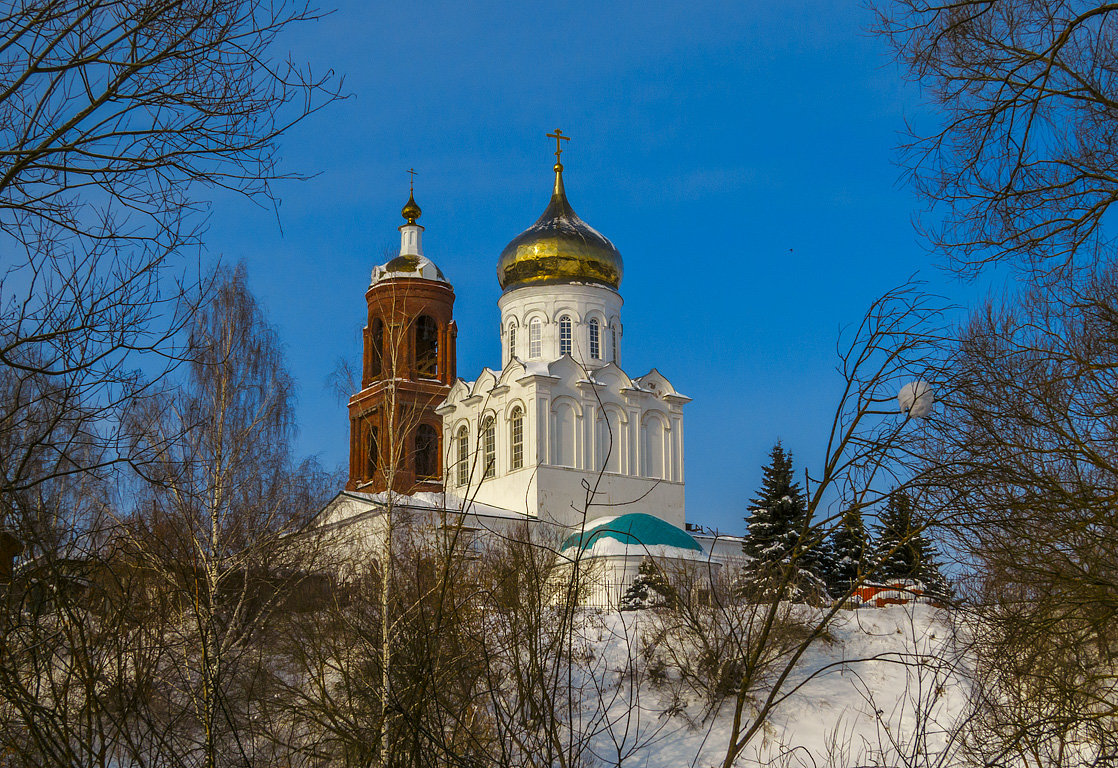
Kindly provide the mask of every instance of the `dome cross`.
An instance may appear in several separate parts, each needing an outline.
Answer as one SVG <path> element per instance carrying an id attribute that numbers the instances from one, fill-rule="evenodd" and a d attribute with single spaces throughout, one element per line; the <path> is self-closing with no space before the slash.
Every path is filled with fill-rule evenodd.
<path id="1" fill-rule="evenodd" d="M 561 141 L 564 140 L 569 141 L 570 137 L 562 134 L 561 129 L 557 128 L 554 133 L 545 134 L 550 138 L 554 138 L 556 141 L 556 169 L 561 171 L 561 156 L 562 148 Z"/>

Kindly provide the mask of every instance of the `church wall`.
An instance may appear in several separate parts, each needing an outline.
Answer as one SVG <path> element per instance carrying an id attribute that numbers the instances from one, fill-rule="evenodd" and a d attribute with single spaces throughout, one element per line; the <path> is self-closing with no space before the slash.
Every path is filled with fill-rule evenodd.
<path id="1" fill-rule="evenodd" d="M 438 411 L 444 420 L 444 443 L 453 447 L 448 457 L 448 491 L 458 496 L 570 525 L 579 522 L 585 502 L 584 481 L 599 489 L 590 517 L 619 513 L 619 507 L 605 505 L 626 505 L 623 511 L 645 511 L 680 527 L 684 520 L 684 496 L 682 478 L 682 405 L 684 401 L 659 374 L 649 374 L 649 390 L 613 365 L 598 369 L 596 386 L 588 381 L 584 370 L 569 358 L 529 369 L 515 360 L 499 375 L 486 369 L 475 383 L 458 382 Z M 496 423 L 495 476 L 483 480 L 481 426 L 489 415 Z M 513 408 L 524 408 L 524 467 L 513 470 L 510 416 Z M 465 484 L 458 483 L 456 437 L 463 425 L 467 428 L 469 452 Z M 604 418 L 611 419 L 613 445 L 610 451 Z"/>
<path id="2" fill-rule="evenodd" d="M 556 547 L 568 533 L 543 521 L 505 513 L 481 504 L 472 505 L 464 514 L 454 500 L 439 494 L 421 494 L 413 496 L 397 495 L 392 506 L 392 537 L 398 542 L 437 544 L 441 542 L 440 551 L 444 551 L 448 536 L 452 536 L 468 551 L 479 552 L 487 546 L 509 539 L 522 540 L 528 536 L 542 546 Z M 311 536 L 324 565 L 336 567 L 342 580 L 363 574 L 384 556 L 389 528 L 387 495 L 358 492 L 342 492 L 329 502 L 312 521 L 304 535 Z"/>
<path id="3" fill-rule="evenodd" d="M 510 291 L 499 299 L 502 320 L 501 327 L 502 362 L 507 363 L 513 354 L 521 360 L 554 360 L 560 357 L 560 319 L 568 315 L 572 321 L 571 357 L 587 367 L 594 368 L 619 359 L 619 350 L 613 350 L 614 340 L 620 346 L 622 331 L 619 317 L 623 301 L 619 294 L 611 289 L 596 285 L 559 285 L 528 286 Z M 530 325 L 533 318 L 541 321 L 541 354 L 536 358 L 530 354 Z M 591 357 L 590 320 L 595 318 L 599 324 L 598 358 Z M 515 350 L 509 348 L 510 325 L 515 325 Z"/>
<path id="4" fill-rule="evenodd" d="M 601 474 L 591 471 L 548 466 L 540 466 L 537 473 L 537 480 L 540 516 L 570 527 L 580 525 L 583 520 L 582 511 L 586 505 L 586 493 L 582 486 L 583 479 L 597 491 L 587 512 L 586 519 L 635 512 L 647 512 L 682 529 L 685 519 L 683 484 L 607 473 Z"/>
<path id="5" fill-rule="evenodd" d="M 336 557 L 344 579 L 359 573 L 374 563 L 382 556 L 387 535 L 387 522 L 380 509 L 366 500 L 343 492 L 329 502 L 314 521 L 314 529 L 319 539 L 318 546 L 328 548 Z"/>
<path id="6" fill-rule="evenodd" d="M 597 471 L 544 465 L 499 474 L 494 478 L 484 480 L 472 479 L 466 488 L 457 487 L 452 476 L 447 489 L 455 495 L 512 511 L 540 517 L 569 527 L 581 522 L 586 495 L 581 483 L 585 481 L 598 489 L 588 514 L 590 518 L 634 511 L 646 511 L 678 527 L 684 524 L 684 486 L 680 483 L 606 473 L 599 478 Z"/>

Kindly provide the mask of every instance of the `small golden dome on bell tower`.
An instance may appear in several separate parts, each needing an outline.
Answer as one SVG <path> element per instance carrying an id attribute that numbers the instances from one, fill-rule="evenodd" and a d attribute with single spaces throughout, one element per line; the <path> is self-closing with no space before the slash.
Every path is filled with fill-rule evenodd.
<path id="1" fill-rule="evenodd" d="M 414 179 L 415 173 L 414 169 L 409 169 L 408 172 L 411 176 L 409 199 L 403 208 L 401 214 L 406 220 L 408 225 L 415 225 L 417 220 L 421 215 L 422 211 L 414 199 Z"/>

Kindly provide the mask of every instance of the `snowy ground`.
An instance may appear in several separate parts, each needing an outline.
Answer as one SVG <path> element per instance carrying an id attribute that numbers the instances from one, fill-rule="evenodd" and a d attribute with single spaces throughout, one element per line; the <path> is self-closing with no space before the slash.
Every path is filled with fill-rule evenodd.
<path id="1" fill-rule="evenodd" d="M 779 705 L 765 727 L 733 764 L 740 766 L 797 766 L 935 765 L 944 754 L 951 722 L 958 717 L 963 705 L 963 680 L 954 668 L 947 644 L 949 633 L 942 614 L 928 605 L 865 609 L 843 613 L 831 628 L 829 640 L 816 643 L 807 653 L 784 689 L 803 685 Z M 636 687 L 622 683 L 604 693 L 600 684 L 584 696 L 584 705 L 595 695 L 605 706 L 589 705 L 586 725 L 593 734 L 593 753 L 603 765 L 621 765 L 625 768 L 674 768 L 723 765 L 733 718 L 733 700 L 726 701 L 715 714 L 700 721 L 702 703 L 685 699 L 676 714 L 666 714 L 665 690 L 642 681 Z M 601 623 L 590 635 L 600 682 L 606 669 L 621 670 L 647 617 L 639 613 L 599 616 Z"/>

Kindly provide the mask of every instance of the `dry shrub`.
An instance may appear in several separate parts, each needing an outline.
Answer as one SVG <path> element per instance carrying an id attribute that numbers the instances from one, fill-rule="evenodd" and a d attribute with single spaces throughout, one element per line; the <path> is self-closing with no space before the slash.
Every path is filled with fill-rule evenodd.
<path id="1" fill-rule="evenodd" d="M 673 606 L 652 611 L 644 625 L 646 666 L 651 670 L 660 670 L 666 680 L 673 680 L 683 693 L 699 697 L 705 704 L 707 714 L 713 712 L 725 698 L 741 694 L 750 699 L 767 687 L 792 653 L 811 637 L 814 624 L 804 607 L 787 602 L 746 602 L 735 597 L 737 574 L 727 571 L 711 572 L 705 565 L 672 574 L 678 597 Z"/>

